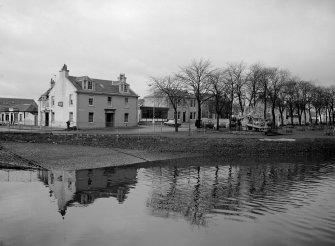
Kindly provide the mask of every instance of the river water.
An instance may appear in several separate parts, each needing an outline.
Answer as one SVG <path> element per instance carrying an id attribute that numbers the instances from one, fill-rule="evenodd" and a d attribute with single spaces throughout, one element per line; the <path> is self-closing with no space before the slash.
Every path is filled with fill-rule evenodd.
<path id="1" fill-rule="evenodd" d="M 0 246 L 17 245 L 49 246 L 72 245 L 134 245 L 138 246 L 165 245 L 335 245 L 335 159 L 321 160 L 296 160 L 292 161 L 264 160 L 223 161 L 211 158 L 150 163 L 141 165 L 69 171 L 65 170 L 45 170 L 0 168 Z"/>

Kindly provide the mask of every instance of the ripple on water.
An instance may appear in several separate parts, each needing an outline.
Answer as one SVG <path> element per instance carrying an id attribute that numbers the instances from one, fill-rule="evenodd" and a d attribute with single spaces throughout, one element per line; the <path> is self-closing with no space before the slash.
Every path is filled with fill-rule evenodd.
<path id="1" fill-rule="evenodd" d="M 204 238 L 202 232 L 206 231 L 207 239 L 216 240 L 213 244 L 225 243 L 225 237 L 216 231 L 228 231 L 231 237 L 244 238 L 246 244 L 258 237 L 260 244 L 267 245 L 271 240 L 280 245 L 318 245 L 335 243 L 335 175 L 334 162 L 297 163 L 262 163 L 250 165 L 221 164 L 205 165 L 170 165 L 135 167 L 124 167 L 70 171 L 72 172 L 48 170 L 41 172 L 34 171 L 33 175 L 12 175 L 16 182 L 4 184 L 0 182 L 0 188 L 10 186 L 13 191 L 20 191 L 15 185 L 20 179 L 26 179 L 31 176 L 44 185 L 44 190 L 49 190 L 44 201 L 40 191 L 27 190 L 28 194 L 20 199 L 28 199 L 27 204 L 37 205 L 42 216 L 33 220 L 44 223 L 46 230 L 51 227 L 56 235 L 61 236 L 64 230 L 59 229 L 59 216 L 50 227 L 50 211 L 57 210 L 65 219 L 64 225 L 75 225 L 80 222 L 80 227 L 67 227 L 68 230 L 76 230 L 82 227 L 86 230 L 96 228 L 95 235 L 100 235 L 99 231 L 109 232 L 102 235 L 116 237 L 115 231 L 120 232 L 126 227 L 131 227 L 126 233 L 131 236 L 133 232 L 146 238 L 151 238 L 144 230 L 138 231 L 142 220 L 148 230 L 163 235 L 169 230 L 177 228 L 184 242 L 192 245 L 191 240 L 187 241 L 185 234 L 199 242 Z M 3 191 L 0 195 L 0 204 L 7 208 L 6 213 L 0 212 L 0 221 L 10 224 L 17 218 L 18 210 L 11 210 L 9 204 L 16 202 L 15 197 Z M 72 241 L 91 241 L 90 235 L 76 238 Z M 242 237 L 239 230 L 231 230 L 231 228 L 246 230 Z M 197 233 L 185 228 L 198 227 Z M 34 210 L 33 205 L 26 210 Z M 1 224 L 0 229 L 6 229 Z M 36 198 L 28 200 L 30 196 Z M 24 205 L 18 209 L 25 209 Z M 106 207 L 101 206 L 106 203 Z"/>

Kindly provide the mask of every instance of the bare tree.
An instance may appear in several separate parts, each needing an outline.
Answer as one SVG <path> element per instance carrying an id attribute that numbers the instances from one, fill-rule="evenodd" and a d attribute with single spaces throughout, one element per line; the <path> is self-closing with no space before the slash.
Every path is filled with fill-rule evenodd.
<path id="1" fill-rule="evenodd" d="M 224 70 L 217 70 L 211 74 L 209 82 L 209 89 L 212 95 L 213 96 L 217 121 L 217 130 L 219 130 L 219 119 L 223 109 L 229 102 L 228 97 L 229 92 L 227 91 L 227 87 L 225 74 Z"/>
<path id="2" fill-rule="evenodd" d="M 261 99 L 263 103 L 264 107 L 263 115 L 265 120 L 267 117 L 267 105 L 269 98 L 269 86 L 271 73 L 271 69 L 269 68 L 264 68 L 261 70 L 260 83 L 260 88 L 259 99 Z"/>
<path id="3" fill-rule="evenodd" d="M 185 94 L 185 89 L 183 83 L 179 80 L 174 77 L 170 76 L 165 76 L 167 77 L 151 77 L 150 80 L 149 87 L 150 85 L 153 89 L 154 93 L 155 96 L 160 97 L 166 97 L 171 105 L 174 111 L 175 131 L 178 132 L 177 112 L 178 108 L 178 104 L 179 104 L 183 101 Z"/>
<path id="4" fill-rule="evenodd" d="M 269 68 L 268 71 L 269 85 L 268 90 L 269 98 L 271 102 L 272 123 L 272 127 L 276 127 L 275 111 L 275 107 L 276 109 L 278 99 L 283 88 L 288 79 L 288 72 L 283 70 L 279 70 L 278 68 Z"/>
<path id="5" fill-rule="evenodd" d="M 244 109 L 246 96 L 245 92 L 246 80 L 245 72 L 246 68 L 245 64 L 242 62 L 238 63 L 229 63 L 226 69 L 227 78 L 228 84 L 230 88 L 230 97 L 231 103 L 232 105 L 235 98 L 238 100 L 239 109 L 243 115 Z"/>
<path id="6" fill-rule="evenodd" d="M 185 67 L 181 68 L 181 72 L 176 75 L 179 80 L 183 82 L 186 87 L 193 93 L 196 98 L 198 110 L 196 125 L 199 128 L 201 124 L 201 105 L 211 97 L 209 93 L 209 83 L 208 83 L 210 75 L 212 71 L 210 61 L 201 59 L 198 61 L 194 60 L 191 64 Z"/>
<path id="7" fill-rule="evenodd" d="M 286 99 L 287 105 L 289 112 L 291 123 L 292 126 L 294 123 L 293 118 L 294 120 L 294 114 L 296 97 L 297 83 L 297 78 L 293 78 L 295 77 L 289 79 L 285 86 L 286 95 Z"/>
<path id="8" fill-rule="evenodd" d="M 281 125 L 284 125 L 284 112 L 287 107 L 286 98 L 286 90 L 285 92 L 286 85 L 284 85 L 282 90 L 279 92 L 278 99 L 276 103 L 277 106 L 280 114 Z"/>
<path id="9" fill-rule="evenodd" d="M 246 98 L 248 102 L 250 107 L 255 107 L 258 97 L 260 90 L 262 76 L 263 68 L 260 64 L 254 64 L 250 66 L 249 71 L 247 75 L 246 82 Z"/>

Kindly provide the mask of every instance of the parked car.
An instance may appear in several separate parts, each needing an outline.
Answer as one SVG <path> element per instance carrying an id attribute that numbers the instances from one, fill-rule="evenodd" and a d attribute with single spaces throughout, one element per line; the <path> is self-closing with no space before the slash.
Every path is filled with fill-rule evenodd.
<path id="1" fill-rule="evenodd" d="M 201 127 L 203 127 L 213 129 L 214 127 L 214 123 L 212 122 L 213 121 L 207 118 L 202 118 L 201 122 L 202 121 Z"/>
<path id="2" fill-rule="evenodd" d="M 169 126 L 173 126 L 174 128 L 175 124 L 175 120 L 173 119 L 171 120 L 166 121 L 168 122 L 164 122 L 164 125 Z M 177 125 L 178 127 L 181 126 L 181 123 L 178 121 L 177 120 Z"/>
<path id="3" fill-rule="evenodd" d="M 219 119 L 219 127 L 222 128 L 228 128 L 229 126 L 229 119 Z M 217 129 L 217 122 L 218 121 L 214 120 L 214 129 Z"/>

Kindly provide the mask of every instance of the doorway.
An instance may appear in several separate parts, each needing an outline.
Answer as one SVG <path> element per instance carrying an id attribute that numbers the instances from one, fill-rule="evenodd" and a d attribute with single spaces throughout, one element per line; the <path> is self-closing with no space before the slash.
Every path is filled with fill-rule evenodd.
<path id="1" fill-rule="evenodd" d="M 114 113 L 105 113 L 105 123 L 106 127 L 114 127 Z"/>
<path id="2" fill-rule="evenodd" d="M 186 112 L 183 112 L 183 122 L 187 121 L 186 120 Z"/>
<path id="3" fill-rule="evenodd" d="M 45 114 L 45 126 L 49 126 L 49 114 L 47 111 Z"/>

